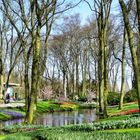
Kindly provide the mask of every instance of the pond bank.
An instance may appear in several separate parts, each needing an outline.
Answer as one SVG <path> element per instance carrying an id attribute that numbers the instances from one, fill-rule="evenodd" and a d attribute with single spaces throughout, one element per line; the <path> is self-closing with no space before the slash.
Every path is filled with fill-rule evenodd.
<path id="1" fill-rule="evenodd" d="M 38 101 L 37 108 L 36 116 L 37 116 L 43 113 L 50 112 L 54 112 L 67 111 L 71 111 L 81 109 L 87 108 L 88 109 L 94 108 L 97 106 L 94 104 L 83 104 L 72 102 L 58 102 L 44 101 L 40 101 L 39 103 Z M 19 106 L 17 107 L 12 107 L 4 108 L 0 108 L 0 121 L 4 121 L 16 118 L 23 118 L 25 115 L 24 107 L 19 107 Z"/>

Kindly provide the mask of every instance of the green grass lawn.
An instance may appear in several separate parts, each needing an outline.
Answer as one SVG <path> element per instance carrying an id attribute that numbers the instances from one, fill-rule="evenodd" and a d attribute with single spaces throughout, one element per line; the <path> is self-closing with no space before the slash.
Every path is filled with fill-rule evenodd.
<path id="1" fill-rule="evenodd" d="M 102 131 L 91 132 L 83 131 L 71 131 L 65 130 L 62 128 L 52 128 L 48 129 L 43 129 L 32 132 L 28 132 L 12 134 L 6 136 L 0 137 L 1 140 L 139 140 L 140 138 L 140 130 L 139 128 L 135 129 L 116 130 Z"/>
<path id="2" fill-rule="evenodd" d="M 126 105 L 125 103 L 122 110 L 118 110 L 118 106 L 114 107 L 109 107 L 108 110 L 109 115 L 116 115 L 114 114 L 118 113 L 122 111 L 125 111 L 133 109 L 138 109 L 138 104 L 136 103 L 127 103 Z"/>
<path id="3" fill-rule="evenodd" d="M 79 105 L 80 104 L 69 102 L 52 102 L 46 101 L 42 101 L 38 103 L 37 106 L 37 113 L 49 112 L 60 111 L 68 111 L 66 110 L 70 111 L 78 109 Z"/>
<path id="4" fill-rule="evenodd" d="M 116 120 L 123 120 L 133 116 L 134 115 L 121 115 L 115 116 L 116 115 L 112 116 L 111 116 L 107 118 L 103 119 L 96 120 L 100 122 L 102 121 L 113 120 L 115 121 Z"/>

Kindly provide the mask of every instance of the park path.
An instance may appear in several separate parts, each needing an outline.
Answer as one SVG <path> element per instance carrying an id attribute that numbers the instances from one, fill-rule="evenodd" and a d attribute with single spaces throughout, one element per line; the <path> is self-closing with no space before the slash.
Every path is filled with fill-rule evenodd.
<path id="1" fill-rule="evenodd" d="M 11 102 L 13 103 L 3 104 L 5 103 L 1 104 L 0 103 L 0 108 L 5 108 L 12 107 L 10 108 L 19 107 L 24 107 L 25 105 L 25 104 L 21 102 L 22 103 L 18 102 Z"/>

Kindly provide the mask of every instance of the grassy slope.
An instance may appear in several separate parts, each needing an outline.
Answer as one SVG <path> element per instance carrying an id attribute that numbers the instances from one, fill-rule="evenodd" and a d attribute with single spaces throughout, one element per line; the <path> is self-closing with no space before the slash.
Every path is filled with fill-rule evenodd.
<path id="1" fill-rule="evenodd" d="M 33 132 L 21 133 L 11 134 L 7 136 L 1 137 L 0 137 L 1 139 L 10 140 L 27 140 L 31 140 L 33 138 L 43 139 L 52 140 L 86 140 L 120 140 L 139 140 L 140 138 L 140 130 L 139 128 L 135 129 L 116 130 L 98 131 L 94 132 L 80 131 L 71 131 L 63 130 L 62 128 L 56 129 L 58 128 L 54 128 L 50 129 L 38 130 Z"/>
<path id="2" fill-rule="evenodd" d="M 122 110 L 118 110 L 118 106 L 116 107 L 109 107 L 108 109 L 109 115 L 116 115 L 114 114 L 118 113 L 122 111 L 125 111 L 133 109 L 138 109 L 138 104 L 136 103 L 130 103 L 128 104 L 124 104 L 124 106 Z"/>
<path id="3" fill-rule="evenodd" d="M 114 120 L 121 120 L 126 119 L 133 116 L 134 115 L 116 115 L 121 112 L 126 111 L 133 109 L 138 109 L 138 104 L 136 103 L 126 103 L 128 104 L 124 104 L 124 106 L 122 110 L 118 110 L 118 106 L 112 107 L 108 107 L 108 109 L 109 117 L 105 119 L 100 119 L 99 121 Z"/>
<path id="4" fill-rule="evenodd" d="M 67 102 L 59 102 L 61 103 L 55 102 L 50 102 L 42 101 L 38 103 L 37 106 L 37 113 L 49 112 L 58 111 L 74 110 L 78 109 L 79 105 L 75 103 Z"/>

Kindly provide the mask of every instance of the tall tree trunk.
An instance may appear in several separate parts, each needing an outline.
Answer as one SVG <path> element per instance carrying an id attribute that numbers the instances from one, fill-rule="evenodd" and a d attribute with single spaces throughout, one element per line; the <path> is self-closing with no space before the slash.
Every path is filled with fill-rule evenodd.
<path id="1" fill-rule="evenodd" d="M 8 88 L 10 78 L 12 71 L 14 67 L 13 65 L 12 68 L 11 67 L 8 73 L 7 78 L 5 84 L 4 92 L 3 99 L 6 99 L 6 92 Z"/>
<path id="2" fill-rule="evenodd" d="M 2 58 L 1 60 L 2 57 L 0 57 L 0 99 L 2 99 L 3 95 L 3 71 L 2 62 Z M 0 51 L 0 56 L 1 56 L 1 52 Z"/>
<path id="3" fill-rule="evenodd" d="M 54 77 L 55 73 L 55 64 L 54 62 L 53 66 L 52 79 L 51 77 L 52 80 L 51 81 L 52 91 L 54 91 L 55 87 L 54 83 L 55 79 L 55 75 Z"/>
<path id="4" fill-rule="evenodd" d="M 27 116 L 27 121 L 28 123 L 32 123 L 33 121 L 33 115 L 36 111 L 37 97 L 39 91 L 40 79 L 40 66 L 39 68 L 40 60 L 40 25 L 38 25 L 36 33 L 35 42 L 35 44 L 33 48 L 33 55 L 32 70 L 32 75 L 31 79 L 32 77 L 31 86 L 30 101 L 29 108 L 29 112 Z"/>
<path id="5" fill-rule="evenodd" d="M 110 13 L 110 11 L 112 0 L 108 1 L 104 0 L 101 0 L 99 4 L 95 3 L 95 8 L 96 10 L 98 6 L 98 12 L 96 16 L 97 20 L 98 30 L 99 48 L 99 52 L 98 57 L 99 55 L 98 62 L 98 81 L 99 103 L 99 113 L 103 115 L 103 117 L 107 117 L 107 103 L 108 85 L 108 78 L 107 61 L 108 52 L 107 43 L 107 29 L 108 21 Z"/>
<path id="6" fill-rule="evenodd" d="M 126 30 L 124 29 L 123 43 L 123 49 L 122 56 L 121 69 L 122 73 L 121 82 L 121 91 L 120 96 L 119 109 L 122 109 L 123 105 L 123 100 L 124 96 L 125 92 L 124 94 L 125 90 L 124 92 L 125 88 L 125 82 L 124 84 L 125 80 L 125 55 L 126 41 L 127 40 L 126 35 Z"/>
<path id="7" fill-rule="evenodd" d="M 70 90 L 69 84 L 69 80 L 68 69 L 66 72 L 66 91 L 68 95 Z"/>
<path id="8" fill-rule="evenodd" d="M 114 78 L 113 83 L 113 92 L 116 92 L 117 80 L 119 69 L 119 64 L 116 69 Z"/>
<path id="9" fill-rule="evenodd" d="M 84 54 L 83 58 L 84 56 L 83 61 L 83 71 L 82 75 L 83 79 L 82 90 L 82 96 L 85 97 L 86 95 L 87 79 L 87 50 L 84 50 Z"/>
<path id="10" fill-rule="evenodd" d="M 63 74 L 63 85 L 64 97 L 66 100 L 67 96 L 67 92 L 66 87 L 67 89 L 66 85 L 67 87 L 66 76 L 66 71 L 64 71 Z"/>
<path id="11" fill-rule="evenodd" d="M 1 38 L 0 43 L 0 99 L 2 99 L 3 95 L 3 69 L 2 56 L 2 52 L 3 48 L 2 50 L 3 44 L 3 40 L 2 33 L 2 29 L 1 28 L 2 28 L 0 24 L 0 38 Z"/>
<path id="12" fill-rule="evenodd" d="M 24 51 L 24 55 L 25 67 L 24 79 L 25 93 L 25 106 L 26 112 L 25 123 L 27 120 L 26 121 L 29 111 L 30 101 L 30 97 L 29 84 L 29 74 L 28 76 L 29 68 L 29 55 L 26 55 Z"/>
<path id="13" fill-rule="evenodd" d="M 140 74 L 138 64 L 138 60 L 136 52 L 136 48 L 134 46 L 134 41 L 132 28 L 131 28 L 128 15 L 128 11 L 126 6 L 123 0 L 119 0 L 119 1 L 123 15 L 123 18 L 127 34 L 129 45 L 132 59 L 132 63 L 133 67 L 135 80 L 136 84 L 137 95 L 138 99 L 139 113 L 140 111 Z"/>
<path id="14" fill-rule="evenodd" d="M 139 40 L 137 44 L 138 44 L 137 47 L 137 55 L 138 61 L 139 71 L 140 73 L 140 0 L 136 0 L 137 12 L 138 25 L 139 35 Z"/>
<path id="15" fill-rule="evenodd" d="M 140 0 L 136 0 L 137 11 L 138 19 L 138 24 L 139 34 L 140 36 Z"/>
<path id="16" fill-rule="evenodd" d="M 98 57 L 99 55 L 98 62 L 98 87 L 99 85 L 98 89 L 99 88 L 98 92 L 99 90 L 99 113 L 102 114 L 103 114 L 104 110 L 104 47 L 103 32 L 103 22 L 102 24 L 103 20 L 102 22 L 103 17 L 103 13 L 102 4 L 100 8 L 101 12 L 100 10 L 101 14 L 99 15 L 98 16 L 97 22 L 98 24 L 98 29 L 99 45 L 99 53 Z"/>
<path id="17" fill-rule="evenodd" d="M 74 70 L 75 64 L 75 62 L 73 62 L 72 67 L 71 82 L 71 93 L 73 94 L 73 98 L 74 98 L 75 88 L 75 82 L 74 77 L 75 79 L 74 74 L 74 72 L 75 68 Z"/>
<path id="18" fill-rule="evenodd" d="M 80 95 L 79 94 L 79 56 L 77 56 L 76 59 L 76 94 Z"/>
<path id="19" fill-rule="evenodd" d="M 107 38 L 106 32 L 107 34 L 107 22 L 104 27 L 104 32 L 103 36 L 104 44 L 104 110 L 103 115 L 104 113 L 104 117 L 105 119 L 108 115 L 107 110 L 107 103 L 108 89 L 108 76 L 107 61 L 108 51 L 107 44 L 107 40 L 106 36 Z"/>
<path id="20" fill-rule="evenodd" d="M 98 86 L 99 90 L 98 89 L 99 93 L 99 113 L 102 113 L 103 112 L 104 104 L 104 100 L 103 102 L 104 99 L 104 95 L 103 97 L 104 93 L 104 80 L 103 76 L 104 70 L 104 63 L 103 65 L 104 61 L 103 62 L 104 58 L 103 60 L 104 56 L 102 52 L 102 50 L 100 50 L 100 56 L 98 64 L 98 76 L 99 80 L 98 78 L 99 84 L 98 83 L 99 88 Z"/>
<path id="21" fill-rule="evenodd" d="M 29 85 L 28 72 L 28 62 L 24 62 L 26 63 L 25 66 L 25 74 L 24 78 L 25 90 L 25 102 L 26 112 L 30 111 L 29 110 L 30 97 L 29 92 Z"/>

